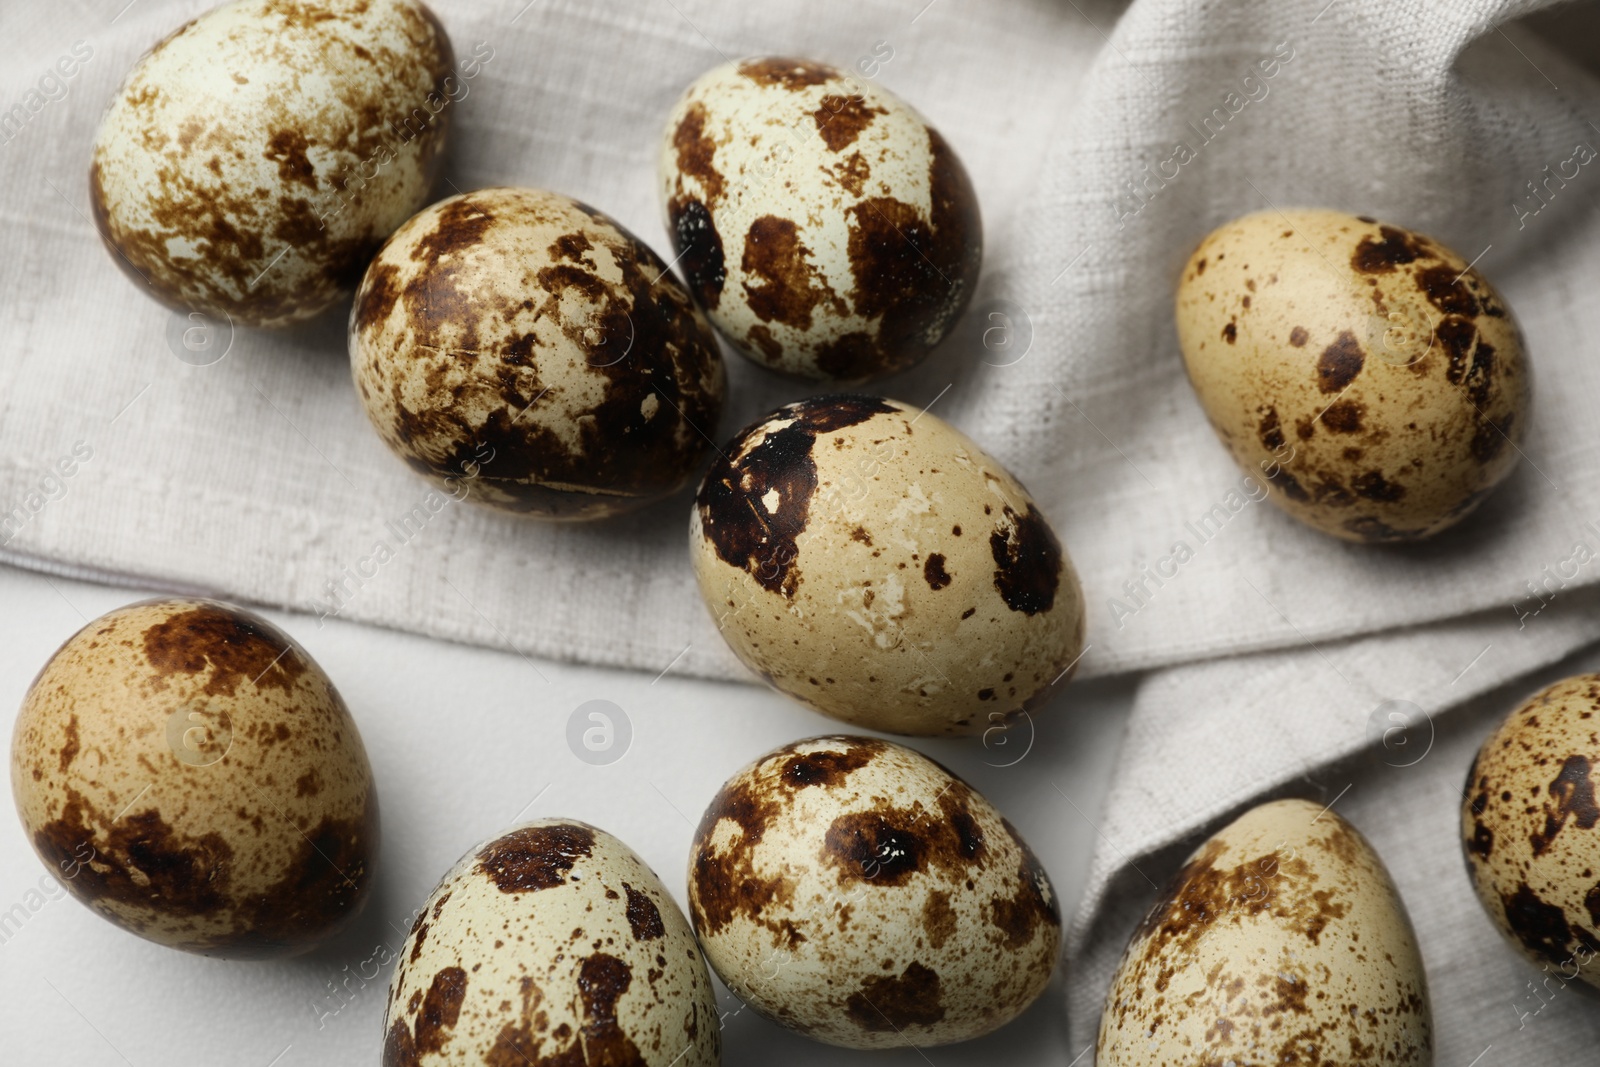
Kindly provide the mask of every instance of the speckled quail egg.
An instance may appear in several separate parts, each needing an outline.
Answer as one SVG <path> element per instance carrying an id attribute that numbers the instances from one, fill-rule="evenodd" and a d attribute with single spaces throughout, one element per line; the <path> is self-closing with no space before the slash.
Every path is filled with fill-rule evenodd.
<path id="1" fill-rule="evenodd" d="M 1567 678 L 1544 689 L 1513 711 L 1482 746 L 1469 773 L 1461 817 L 1466 866 L 1480 901 L 1500 931 L 1538 964 L 1566 979 L 1579 978 L 1600 988 L 1600 807 L 1596 801 L 1594 766 L 1600 762 L 1600 673 Z"/>
<path id="2" fill-rule="evenodd" d="M 700 487 L 691 522 L 691 557 L 702 595 L 729 645 L 745 664 L 776 687 L 824 714 L 870 728 L 906 734 L 969 734 L 1001 729 L 1043 702 L 1072 672 L 1084 643 L 1084 608 L 1078 579 L 1051 526 L 1018 481 L 964 435 L 932 415 L 892 400 L 841 394 L 788 404 L 741 432 L 713 464 Z"/>
<path id="3" fill-rule="evenodd" d="M 688 876 L 691 917 L 708 959 L 730 990 L 764 1015 L 815 1040 L 852 1048 L 924 1047 L 976 1038 L 1011 1021 L 1039 996 L 1047 985 L 1060 950 L 1060 908 L 1050 880 L 1027 844 L 991 804 L 953 773 L 910 749 L 871 738 L 831 736 L 800 741 L 765 755 L 730 779 L 711 801 L 694 836 Z"/>
<path id="4" fill-rule="evenodd" d="M 1300 521 L 1338 538 L 1366 543 L 1426 538 L 1456 523 L 1473 510 L 1514 468 L 1528 420 L 1530 381 L 1521 335 L 1509 311 L 1483 276 L 1455 253 L 1421 234 L 1335 211 L 1251 214 L 1214 230 L 1194 252 L 1183 272 L 1177 295 L 1177 330 L 1189 377 L 1211 424 L 1242 468 L 1268 481 L 1272 501 Z"/>
<path id="5" fill-rule="evenodd" d="M 1391 1064 L 1397 1067 L 1430 1067 L 1434 1063 L 1431 1012 L 1424 967 L 1405 907 L 1380 858 L 1357 830 L 1334 812 L 1301 800 L 1283 800 L 1255 807 L 1213 836 L 1190 857 L 1132 937 L 1108 994 L 1099 1030 L 1097 1067 L 1171 1067 L 1178 1064 Z"/>
<path id="6" fill-rule="evenodd" d="M 467 93 L 445 30 L 425 5 L 414 0 L 328 0 L 314 5 L 288 0 L 236 0 L 185 24 L 151 49 L 133 69 L 108 108 L 95 142 L 90 173 L 91 200 L 99 228 L 120 267 L 159 300 L 180 309 L 225 315 L 244 325 L 279 326 L 311 318 L 350 291 L 381 241 L 426 201 L 455 101 Z"/>
<path id="7" fill-rule="evenodd" d="M 16 721 L 10 762 L 13 791 L 24 828 L 40 857 L 68 890 L 107 920 L 154 942 L 212 956 L 263 958 L 304 952 L 327 940 L 359 912 L 368 895 L 379 841 L 377 796 L 357 726 L 328 677 L 298 644 L 259 616 L 214 600 L 162 599 L 124 606 L 93 621 L 64 643 L 34 680 Z"/>
<path id="8" fill-rule="evenodd" d="M 760 365 L 805 378 L 860 382 L 904 370 L 920 361 L 947 334 L 973 293 L 982 257 L 982 229 L 975 192 L 959 160 L 944 138 L 903 101 L 876 86 L 827 66 L 798 59 L 767 57 L 720 65 L 690 85 L 670 116 L 660 158 L 661 190 L 679 261 L 698 301 L 733 346 Z"/>
<path id="9" fill-rule="evenodd" d="M 589 825 L 567 820 L 542 820 L 523 825 L 472 850 L 445 876 L 417 914 L 391 982 L 385 1018 L 384 1067 L 419 1067 L 587 1064 L 707 1067 L 719 1063 L 721 1042 L 715 996 L 707 968 L 684 916 L 651 869 L 620 840 Z"/>
<path id="10" fill-rule="evenodd" d="M 387 444 L 416 470 L 448 486 L 466 478 L 476 500 L 510 512 L 555 521 L 597 519 L 634 509 L 681 489 L 702 460 L 720 415 L 726 378 L 712 331 L 664 263 L 633 235 L 594 208 L 558 194 L 531 189 L 491 188 L 456 196 L 433 205 L 406 223 L 375 257 L 357 294 L 348 336 L 355 380 L 369 418 Z"/>

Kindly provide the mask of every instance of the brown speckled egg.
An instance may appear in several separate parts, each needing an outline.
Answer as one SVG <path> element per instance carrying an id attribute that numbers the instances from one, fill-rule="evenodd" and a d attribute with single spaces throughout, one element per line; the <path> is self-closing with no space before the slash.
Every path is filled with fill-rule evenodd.
<path id="1" fill-rule="evenodd" d="M 154 942 L 208 955 L 241 958 L 281 957 L 311 949 L 340 930 L 366 903 L 378 844 L 378 805 L 371 772 L 355 723 L 329 679 L 298 644 L 259 616 L 214 600 L 149 600 L 114 610 L 84 627 L 61 647 L 34 680 L 16 721 L 11 758 L 12 789 L 27 835 L 45 863 L 68 890 L 107 920 Z"/>
<path id="2" fill-rule="evenodd" d="M 923 1047 L 972 1039 L 1010 1022 L 1044 991 L 1060 951 L 1060 908 L 1049 878 L 1028 846 L 987 800 L 944 767 L 907 748 L 870 738 L 830 736 L 801 741 L 769 753 L 731 778 L 713 799 L 696 832 L 689 868 L 690 913 L 708 960 L 730 989 L 762 1014 L 818 1041 L 854 1048 Z"/>
<path id="3" fill-rule="evenodd" d="M 1177 296 L 1177 329 L 1190 380 L 1213 427 L 1241 467 L 1270 484 L 1270 500 L 1300 521 L 1345 541 L 1416 541 L 1448 528 L 1470 513 L 1516 464 L 1530 405 L 1529 369 L 1517 323 L 1488 282 L 1459 255 L 1423 235 L 1337 212 L 1308 210 L 1252 214 L 1218 228 L 1203 241 L 1184 269 Z"/>
<path id="4" fill-rule="evenodd" d="M 244 325 L 279 326 L 310 318 L 349 292 L 381 241 L 425 202 L 456 100 L 467 92 L 446 33 L 426 6 L 414 0 L 330 0 L 314 5 L 288 0 L 237 0 L 191 21 L 157 44 L 134 68 L 109 106 L 96 139 L 90 174 L 91 202 L 114 259 L 142 287 L 170 306 L 227 316 Z"/>
<path id="5" fill-rule="evenodd" d="M 1334 812 L 1299 799 L 1258 805 L 1221 830 L 1190 857 L 1132 937 L 1108 994 L 1099 1030 L 1096 1067 L 1170 1067 L 1177 1064 L 1390 1064 L 1396 1067 L 1432 1067 L 1432 1021 L 1425 971 L 1408 915 L 1386 868 L 1361 834 Z"/>
<path id="6" fill-rule="evenodd" d="M 691 523 L 691 556 L 702 595 L 730 646 L 745 664 L 780 690 L 827 715 L 871 728 L 906 734 L 981 734 L 1041 705 L 1072 671 L 1083 647 L 1084 613 L 1079 580 L 1049 523 L 1018 481 L 964 435 L 932 415 L 892 400 L 840 394 L 791 403 L 744 430 L 714 463 L 701 485 Z"/>
<path id="7" fill-rule="evenodd" d="M 721 410 L 725 373 L 711 330 L 667 267 L 649 248 L 607 216 L 563 195 L 531 189 L 495 188 L 458 195 L 431 206 L 402 226 L 374 259 L 358 292 L 350 321 L 349 343 L 354 375 L 367 414 L 385 442 L 413 468 L 448 487 L 469 483 L 473 499 L 509 512 L 552 520 L 588 520 L 633 510 L 684 486 L 710 446 Z"/>
<path id="8" fill-rule="evenodd" d="M 585 824 L 566 820 L 542 820 L 523 825 L 470 851 L 441 881 L 417 915 L 391 981 L 384 1023 L 383 1067 L 507 1067 L 586 1064 L 649 1067 L 714 1067 L 720 1060 L 720 1024 L 710 976 L 686 919 L 654 873 L 621 840 Z"/>
<path id="9" fill-rule="evenodd" d="M 1600 807 L 1596 800 L 1594 766 L 1600 763 L 1600 673 L 1567 678 L 1540 691 L 1511 713 L 1480 749 L 1468 777 L 1461 823 L 1467 868 L 1480 902 L 1501 932 L 1545 971 L 1567 980 L 1577 977 L 1600 988 Z"/>
<path id="10" fill-rule="evenodd" d="M 982 229 L 975 191 L 954 152 L 938 132 L 904 102 L 881 88 L 815 62 L 769 57 L 718 66 L 690 85 L 670 116 L 660 158 L 661 191 L 681 266 L 701 307 L 735 347 L 759 365 L 806 378 L 859 383 L 903 370 L 919 362 L 946 335 L 973 293 L 982 256 Z"/>

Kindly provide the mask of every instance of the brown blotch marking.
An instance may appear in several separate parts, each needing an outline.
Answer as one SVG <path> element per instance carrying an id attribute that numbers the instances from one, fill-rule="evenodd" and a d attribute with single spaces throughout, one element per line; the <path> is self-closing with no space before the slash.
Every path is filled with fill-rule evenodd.
<path id="1" fill-rule="evenodd" d="M 856 526 L 851 534 L 851 539 L 864 544 L 870 547 L 873 543 L 867 531 L 861 526 Z"/>
<path id="2" fill-rule="evenodd" d="M 1508 928 L 1530 953 L 1561 967 L 1571 955 L 1568 946 L 1574 939 L 1574 933 L 1562 908 L 1545 902 L 1523 881 L 1514 893 L 1500 895 Z"/>
<path id="3" fill-rule="evenodd" d="M 794 886 L 782 877 L 765 878 L 754 872 L 753 851 L 762 839 L 768 820 L 778 814 L 780 806 L 775 800 L 755 795 L 747 783 L 737 781 L 723 786 L 707 808 L 695 834 L 691 880 L 692 915 L 696 931 L 702 935 L 717 933 L 739 914 L 778 933 L 787 933 L 793 943 L 799 936 L 792 924 L 763 918 L 762 912 L 770 905 L 785 902 L 793 898 Z M 743 832 L 719 854 L 710 843 L 717 826 L 724 819 L 734 822 Z"/>
<path id="4" fill-rule="evenodd" d="M 838 394 L 794 403 L 744 431 L 728 449 L 728 456 L 743 453 L 743 441 L 773 421 L 788 419 L 790 424 L 766 437 L 736 462 L 724 456 L 713 462 L 696 498 L 705 534 L 723 561 L 746 571 L 765 589 L 791 598 L 799 583 L 797 538 L 806 529 L 811 499 L 817 487 L 817 471 L 811 454 L 817 435 L 860 424 L 879 414 L 890 414 L 898 410 L 879 398 Z M 776 513 L 769 514 L 762 499 L 773 489 L 780 495 Z"/>
<path id="5" fill-rule="evenodd" d="M 812 113 L 819 135 L 832 153 L 837 153 L 854 143 L 865 129 L 872 124 L 876 116 L 887 114 L 885 109 L 867 104 L 860 95 L 846 96 L 831 94 L 822 98 L 821 105 Z"/>
<path id="6" fill-rule="evenodd" d="M 747 304 L 752 312 L 765 322 L 779 322 L 801 330 L 810 329 L 814 308 L 834 295 L 826 281 L 807 260 L 810 250 L 801 242 L 797 225 L 791 220 L 765 214 L 753 221 L 748 230 L 741 266 L 744 272 L 763 283 L 755 286 L 748 281 L 743 283 Z"/>
<path id="7" fill-rule="evenodd" d="M 318 186 L 314 168 L 305 153 L 310 144 L 304 134 L 297 130 L 290 129 L 277 131 L 269 138 L 264 157 L 277 163 L 278 178 L 286 184 L 293 183 L 301 184 L 314 191 Z"/>
<path id="8" fill-rule="evenodd" d="M 1594 886 L 1590 888 L 1585 897 L 1585 907 L 1591 919 L 1591 923 L 1600 930 L 1600 882 Z"/>
<path id="9" fill-rule="evenodd" d="M 834 379 L 842 381 L 860 380 L 876 376 L 882 372 L 882 356 L 878 342 L 865 332 L 851 331 L 816 349 L 815 358 L 818 368 Z"/>
<path id="10" fill-rule="evenodd" d="M 1489 464 L 1500 454 L 1508 440 L 1515 418 L 1515 413 L 1509 413 L 1499 423 L 1487 418 L 1482 419 L 1470 442 L 1469 449 L 1474 458 L 1481 464 Z"/>
<path id="11" fill-rule="evenodd" d="M 496 839 L 477 854 L 479 870 L 490 877 L 502 892 L 509 893 L 543 890 L 565 884 L 569 873 L 578 860 L 591 854 L 594 842 L 593 832 L 587 827 L 573 824 L 556 824 L 521 828 Z"/>
<path id="12" fill-rule="evenodd" d="M 1275 408 L 1269 406 L 1258 422 L 1258 436 L 1262 444 L 1268 451 L 1276 452 L 1284 445 L 1285 441 L 1278 414 Z"/>
<path id="13" fill-rule="evenodd" d="M 1351 487 L 1356 495 L 1369 500 L 1380 502 L 1394 502 L 1404 498 L 1407 489 L 1402 485 L 1387 481 L 1381 471 L 1373 470 L 1356 475 L 1351 480 Z"/>
<path id="14" fill-rule="evenodd" d="M 233 695 L 240 681 L 249 680 L 259 689 L 275 687 L 288 692 L 307 667 L 283 635 L 263 619 L 242 611 L 215 604 L 202 604 L 175 614 L 147 628 L 143 635 L 144 654 L 151 667 L 165 676 L 176 673 L 196 674 L 209 669 L 212 673 L 203 691 L 209 695 Z"/>
<path id="15" fill-rule="evenodd" d="M 848 251 L 854 283 L 851 296 L 855 311 L 867 319 L 880 318 L 877 335 L 881 374 L 906 368 L 928 352 L 963 309 L 975 287 L 982 250 L 982 226 L 975 192 L 963 167 L 941 135 L 929 129 L 932 218 L 924 218 L 915 207 L 888 196 L 865 199 L 850 209 Z"/>
<path id="16" fill-rule="evenodd" d="M 930 946 L 935 949 L 941 948 L 955 931 L 958 923 L 957 912 L 950 906 L 950 894 L 942 890 L 932 890 L 925 901 L 922 913 L 922 924 Z"/>
<path id="17" fill-rule="evenodd" d="M 425 995 L 414 1025 L 414 1044 L 418 1057 L 441 1050 L 458 1020 L 461 1005 L 466 991 L 467 975 L 459 965 L 443 968 L 435 975 Z"/>
<path id="18" fill-rule="evenodd" d="M 1292 347 L 1302 347 L 1307 343 L 1309 336 L 1308 331 L 1303 327 L 1297 326 L 1292 329 L 1289 338 L 1289 342 Z"/>
<path id="19" fill-rule="evenodd" d="M 635 939 L 643 941 L 653 940 L 664 935 L 664 927 L 658 907 L 645 893 L 636 890 L 630 885 L 624 882 L 624 889 L 626 896 L 626 915 Z"/>
<path id="20" fill-rule="evenodd" d="M 1034 504 L 1030 501 L 1025 515 L 1020 515 L 1007 504 L 1003 509 L 1003 521 L 990 535 L 991 553 L 995 563 L 994 584 L 1009 609 L 1031 615 L 1050 610 L 1059 584 L 1062 554 L 1061 546 L 1052 529 Z"/>
<path id="21" fill-rule="evenodd" d="M 1340 333 L 1337 339 L 1323 351 L 1316 366 L 1319 390 L 1324 393 L 1337 393 L 1346 388 L 1362 370 L 1364 363 L 1364 353 L 1359 343 L 1351 331 L 1347 330 Z"/>
<path id="22" fill-rule="evenodd" d="M 1223 327 L 1221 333 L 1221 338 L 1231 345 L 1236 342 L 1237 334 L 1237 327 L 1235 322 L 1230 322 Z"/>
<path id="23" fill-rule="evenodd" d="M 1363 405 L 1355 401 L 1341 400 L 1330 405 L 1323 413 L 1321 421 L 1332 431 L 1344 434 L 1358 433 L 1362 430 L 1365 410 Z"/>
<path id="24" fill-rule="evenodd" d="M 776 56 L 747 60 L 739 65 L 739 74 L 758 84 L 770 87 L 779 87 L 793 91 L 823 84 L 840 76 L 838 71 L 828 66 L 804 60 Z"/>
<path id="25" fill-rule="evenodd" d="M 860 197 L 871 175 L 870 165 L 860 152 L 856 151 L 826 171 L 840 183 L 852 196 Z"/>
<path id="26" fill-rule="evenodd" d="M 723 243 L 709 210 L 699 199 L 676 197 L 668 204 L 675 250 L 692 293 L 703 308 L 716 309 L 727 278 Z"/>
<path id="27" fill-rule="evenodd" d="M 295 793 L 296 797 L 302 797 L 315 796 L 320 792 L 322 784 L 317 770 L 313 767 L 297 778 Z"/>
<path id="28" fill-rule="evenodd" d="M 848 774 L 866 766 L 885 750 L 881 744 L 852 741 L 844 751 L 822 751 L 795 754 L 784 761 L 778 777 L 784 784 L 794 789 L 818 786 L 833 788 L 843 783 Z"/>
<path id="29" fill-rule="evenodd" d="M 1354 270 L 1364 274 L 1380 274 L 1392 272 L 1399 266 L 1411 263 L 1424 254 L 1412 235 L 1395 227 L 1384 225 L 1379 229 L 1379 238 L 1375 239 L 1369 235 L 1362 238 L 1352 257 L 1351 263 Z"/>
<path id="30" fill-rule="evenodd" d="M 919 962 L 912 961 L 899 976 L 874 976 L 867 978 L 856 992 L 851 993 L 846 1002 L 847 1013 L 863 1029 L 870 1032 L 901 1031 L 908 1026 L 933 1026 L 945 1018 L 945 1010 L 941 1002 L 942 992 L 938 973 Z"/>
<path id="31" fill-rule="evenodd" d="M 945 557 L 939 553 L 931 553 L 925 563 L 924 568 L 925 579 L 930 588 L 936 591 L 947 587 L 952 583 L 952 578 L 945 568 Z"/>
<path id="32" fill-rule="evenodd" d="M 1470 318 L 1480 313 L 1480 303 L 1465 283 L 1465 274 L 1446 264 L 1418 269 L 1415 276 L 1418 287 L 1435 307 L 1447 315 L 1459 315 Z"/>
<path id="33" fill-rule="evenodd" d="M 76 714 L 71 714 L 64 730 L 64 739 L 59 751 L 59 769 L 64 774 L 80 750 L 79 724 Z"/>
<path id="34" fill-rule="evenodd" d="M 1494 840 L 1492 831 L 1480 820 L 1476 820 L 1474 829 L 1473 836 L 1464 843 L 1468 852 L 1485 860 L 1489 859 L 1492 853 Z M 1596 923 L 1600 925 L 1600 918 L 1596 918 Z"/>
<path id="35" fill-rule="evenodd" d="M 703 188 L 706 200 L 714 204 L 724 194 L 724 179 L 715 164 L 716 143 L 705 131 L 707 112 L 702 102 L 693 101 L 674 131 L 673 140 L 678 171 L 682 174 L 697 179 Z"/>
<path id="36" fill-rule="evenodd" d="M 1534 856 L 1541 855 L 1549 849 L 1554 839 L 1571 819 L 1579 829 L 1590 830 L 1600 821 L 1600 809 L 1597 805 L 1590 762 L 1584 755 L 1571 755 L 1564 761 L 1560 772 L 1549 784 L 1547 791 L 1548 800 L 1544 804 L 1545 825 L 1543 829 L 1530 835 Z"/>

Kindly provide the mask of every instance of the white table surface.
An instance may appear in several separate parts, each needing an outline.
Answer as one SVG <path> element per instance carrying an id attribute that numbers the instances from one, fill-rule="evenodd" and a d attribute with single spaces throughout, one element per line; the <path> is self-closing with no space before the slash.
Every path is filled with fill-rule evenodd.
<path id="1" fill-rule="evenodd" d="M 0 1063 L 132 1067 L 183 1064 L 291 1067 L 377 1064 L 388 967 L 374 976 L 373 955 L 391 956 L 403 939 L 407 917 L 460 854 L 522 818 L 571 815 L 621 836 L 652 865 L 681 905 L 692 827 L 723 780 L 768 748 L 840 727 L 762 688 L 559 664 L 348 623 L 268 610 L 265 614 L 301 642 L 334 680 L 359 724 L 382 797 L 383 845 L 375 891 L 361 919 L 333 942 L 308 956 L 277 962 L 222 962 L 159 947 L 115 928 L 54 887 L 15 817 L 0 817 Z M 1040 715 L 1031 750 L 1025 737 L 912 742 L 982 791 L 1017 825 L 1050 872 L 1068 915 L 1077 904 L 1133 690 L 1131 679 L 1075 685 Z M 761 1018 L 719 987 L 724 1015 L 724 1062 L 923 1064 L 1066 1064 L 1084 1050 L 1067 1045 L 1059 968 L 1050 990 L 1015 1024 L 979 1041 L 921 1052 L 846 1053 L 794 1036 Z M 151 593 L 66 580 L 0 567 L 0 706 L 16 710 L 34 676 L 56 648 L 90 618 Z M 625 755 L 606 766 L 576 758 L 566 740 L 567 719 L 579 705 L 598 698 L 624 709 L 634 734 Z"/>

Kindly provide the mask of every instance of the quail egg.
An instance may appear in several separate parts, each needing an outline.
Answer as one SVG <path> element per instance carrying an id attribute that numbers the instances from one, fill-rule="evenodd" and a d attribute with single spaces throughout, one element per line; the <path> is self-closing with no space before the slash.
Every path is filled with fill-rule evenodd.
<path id="1" fill-rule="evenodd" d="M 952 147 L 920 114 L 886 90 L 825 65 L 791 58 L 767 57 L 720 65 L 691 84 L 670 115 L 660 158 L 661 190 L 677 255 L 694 294 L 715 325 L 741 353 L 757 363 L 792 376 L 859 383 L 901 371 L 919 362 L 947 334 L 972 295 L 982 256 L 982 229 L 975 191 Z"/>
<path id="2" fill-rule="evenodd" d="M 728 644 L 745 664 L 777 688 L 824 714 L 870 728 L 906 734 L 973 734 L 1006 728 L 1045 701 L 1073 670 L 1084 645 L 1084 606 L 1078 578 L 1048 521 L 1018 481 L 969 439 L 936 417 L 890 399 L 840 394 L 787 404 L 742 432 L 713 463 L 699 490 L 691 522 L 690 549 L 700 591 Z"/>
<path id="3" fill-rule="evenodd" d="M 280 326 L 311 318 L 348 293 L 382 240 L 425 202 L 456 101 L 467 92 L 448 37 L 429 9 L 417 0 L 329 0 L 315 5 L 281 0 L 236 0 L 192 20 L 155 45 L 130 72 L 101 121 L 90 169 L 91 204 L 114 260 L 151 295 L 175 308 L 225 316 L 245 326 Z"/>
<path id="4" fill-rule="evenodd" d="M 1270 500 L 1297 519 L 1334 537 L 1357 542 L 1411 541 L 1433 535 L 1465 518 L 1513 470 L 1528 422 L 1530 380 L 1521 335 L 1508 309 L 1481 273 L 1454 252 L 1423 235 L 1372 220 L 1329 211 L 1268 211 L 1232 221 L 1208 235 L 1185 266 L 1177 296 L 1177 330 L 1189 377 L 1212 426 L 1242 468 L 1267 479 Z"/>
<path id="5" fill-rule="evenodd" d="M 765 755 L 730 779 L 711 801 L 696 831 L 689 868 L 690 915 L 709 961 L 730 990 L 768 1018 L 824 1043 L 854 1048 L 921 1048 L 979 1037 L 1013 1020 L 1045 990 L 1061 947 L 1059 905 L 1047 873 L 1014 828 L 987 800 L 942 766 L 905 747 L 869 738 L 832 736 L 800 741 Z"/>
<path id="6" fill-rule="evenodd" d="M 58 650 L 33 682 L 16 721 L 11 758 L 13 792 L 26 833 L 40 857 L 68 890 L 102 917 L 153 942 L 208 955 L 247 959 L 304 952 L 327 940 L 360 911 L 370 891 L 379 838 L 377 796 L 357 726 L 329 679 L 298 644 L 262 618 L 239 608 L 210 600 L 166 599 L 140 602 L 112 611 L 84 627 Z"/>

